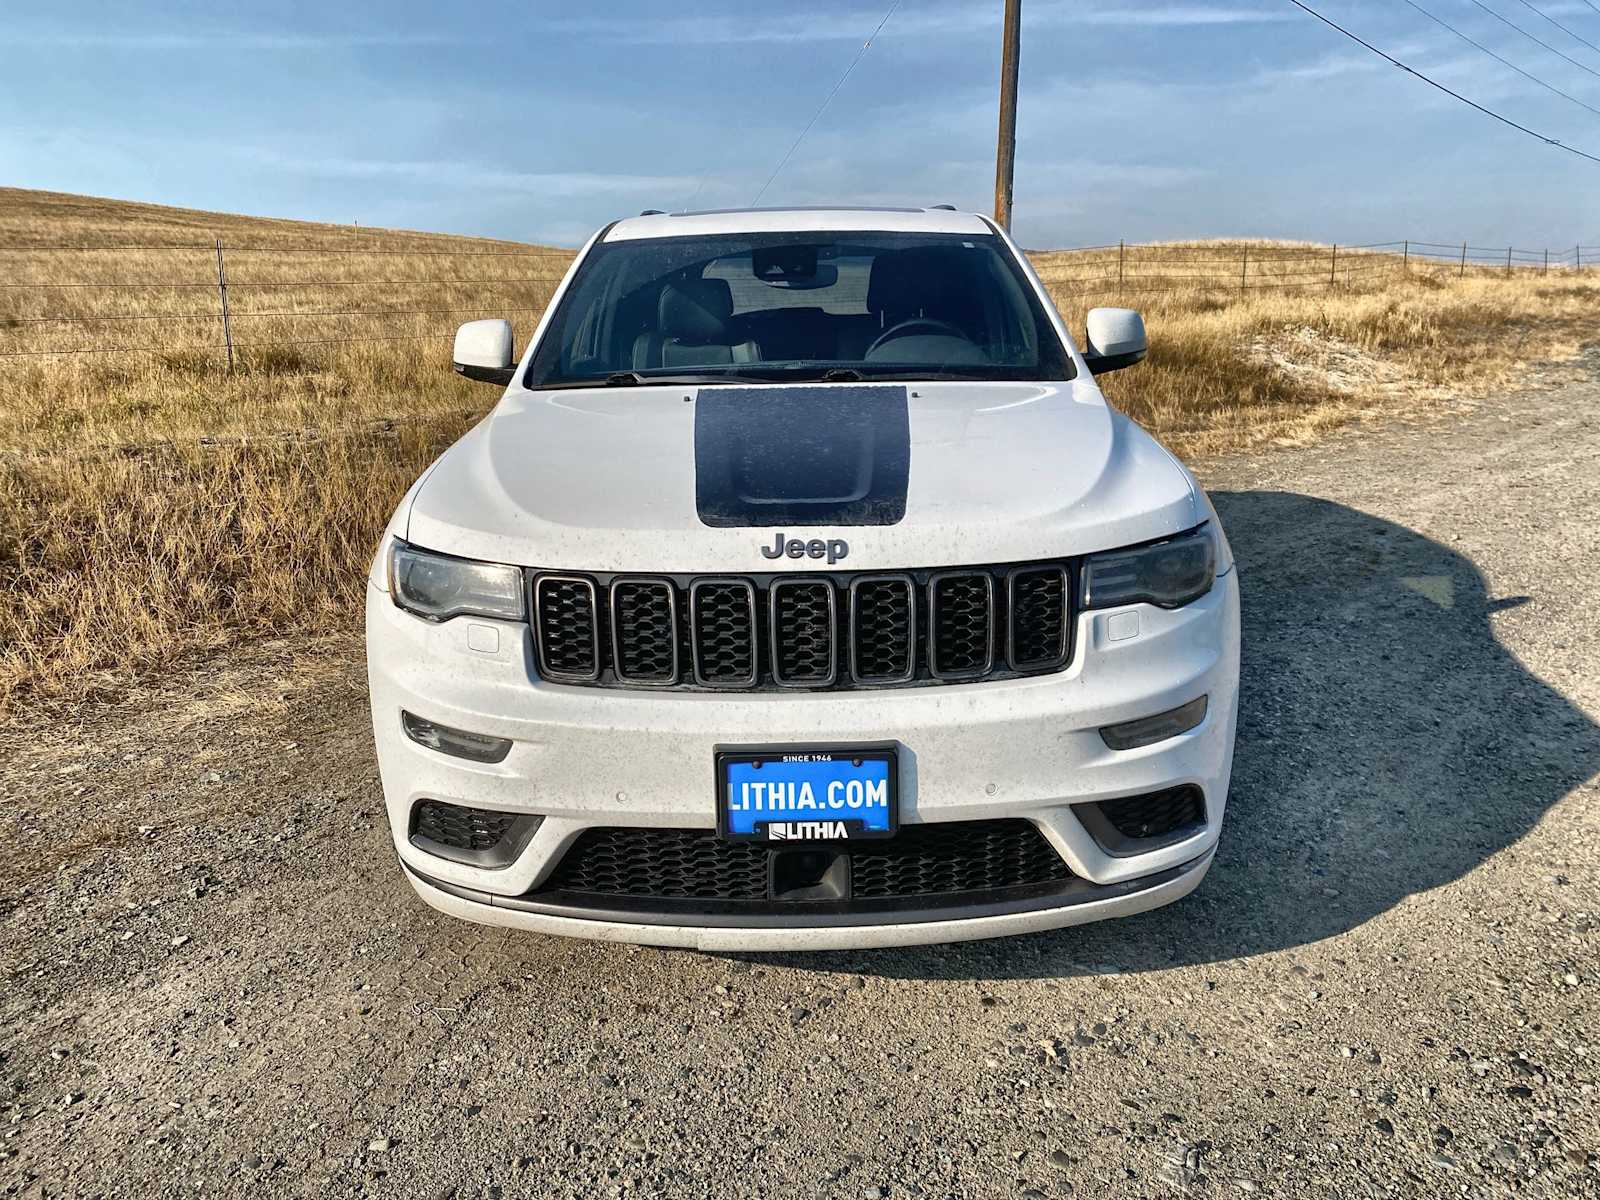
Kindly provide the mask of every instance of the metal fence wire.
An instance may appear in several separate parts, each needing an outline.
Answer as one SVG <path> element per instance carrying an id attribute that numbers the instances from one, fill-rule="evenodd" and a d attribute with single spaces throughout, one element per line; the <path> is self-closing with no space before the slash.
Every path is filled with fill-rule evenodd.
<path id="1" fill-rule="evenodd" d="M 357 245 L 183 243 L 17 244 L 0 246 L 0 359 L 14 363 L 76 355 L 153 354 L 194 361 L 196 355 L 229 371 L 265 351 L 292 352 L 299 348 L 414 342 L 447 344 L 459 322 L 479 317 L 538 317 L 574 256 L 572 251 L 510 245 L 442 246 L 421 236 Z M 1401 240 L 1350 246 L 1220 243 L 1127 243 L 1028 251 L 1037 273 L 1057 300 L 1066 303 L 1189 292 L 1238 296 L 1260 291 L 1361 288 L 1404 274 L 1424 272 L 1443 279 L 1523 272 L 1576 272 L 1600 265 L 1600 246 L 1578 245 L 1561 250 Z"/>

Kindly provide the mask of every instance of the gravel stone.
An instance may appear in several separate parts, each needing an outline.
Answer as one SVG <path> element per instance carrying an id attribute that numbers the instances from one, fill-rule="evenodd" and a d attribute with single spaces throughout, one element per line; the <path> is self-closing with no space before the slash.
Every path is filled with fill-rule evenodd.
<path id="1" fill-rule="evenodd" d="M 82 705 L 65 721 L 22 710 L 0 721 L 0 1177 L 16 1196 L 334 1195 L 739 1200 L 758 1189 L 771 1197 L 1044 1195 L 1345 1197 L 1518 1195 L 1529 1200 L 1595 1194 L 1600 1112 L 1595 1086 L 1600 859 L 1600 492 L 1600 350 L 1565 368 L 1527 368 L 1518 390 L 1434 399 L 1428 412 L 1393 413 L 1378 383 L 1366 425 L 1311 444 L 1196 463 L 1229 534 L 1244 597 L 1240 733 L 1224 835 L 1207 879 L 1181 903 L 1123 920 L 1006 940 L 844 954 L 710 955 L 564 940 L 460 923 L 423 906 L 397 869 L 374 760 L 359 638 L 264 640 L 169 669 L 121 699 Z M 180 936 L 206 953 L 173 953 Z"/>

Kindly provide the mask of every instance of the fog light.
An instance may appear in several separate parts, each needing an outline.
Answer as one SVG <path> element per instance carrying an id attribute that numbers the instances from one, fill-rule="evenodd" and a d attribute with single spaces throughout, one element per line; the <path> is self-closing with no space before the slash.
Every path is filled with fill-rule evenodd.
<path id="1" fill-rule="evenodd" d="M 402 710 L 402 723 L 405 733 L 412 741 L 444 754 L 485 763 L 499 763 L 509 754 L 512 742 L 508 739 L 473 733 L 438 724 Z"/>
<path id="2" fill-rule="evenodd" d="M 1131 721 L 1103 727 L 1099 731 L 1104 743 L 1113 750 L 1128 750 L 1147 746 L 1186 732 L 1198 726 L 1205 718 L 1208 706 L 1208 696 L 1202 696 L 1197 699 L 1165 712 Z"/>

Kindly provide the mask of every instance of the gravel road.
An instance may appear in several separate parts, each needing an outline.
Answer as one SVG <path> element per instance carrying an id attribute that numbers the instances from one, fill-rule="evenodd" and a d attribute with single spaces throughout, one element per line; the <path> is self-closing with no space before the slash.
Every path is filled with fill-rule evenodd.
<path id="1" fill-rule="evenodd" d="M 1236 777 L 1218 862 L 1194 897 L 1138 918 L 1008 941 L 902 951 L 771 958 L 653 951 L 509 934 L 449 921 L 414 900 L 390 852 L 365 719 L 360 643 L 258 644 L 83 713 L 71 728 L 23 719 L 0 734 L 0 1195 L 713 1197 L 1600 1196 L 1600 630 L 1600 362 L 1522 395 L 1468 406 L 1449 420 L 1357 430 L 1319 445 L 1203 465 L 1243 567 L 1246 657 Z"/>

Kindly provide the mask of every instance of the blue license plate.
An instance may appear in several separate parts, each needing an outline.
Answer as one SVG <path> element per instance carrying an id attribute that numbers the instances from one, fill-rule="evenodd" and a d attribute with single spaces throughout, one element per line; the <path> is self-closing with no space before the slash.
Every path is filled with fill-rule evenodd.
<path id="1" fill-rule="evenodd" d="M 764 842 L 877 838 L 892 836 L 897 826 L 898 807 L 896 759 L 893 748 L 841 748 L 837 749 L 784 749 L 765 752 L 730 752 L 717 755 L 718 809 L 719 834 L 728 839 Z"/>

